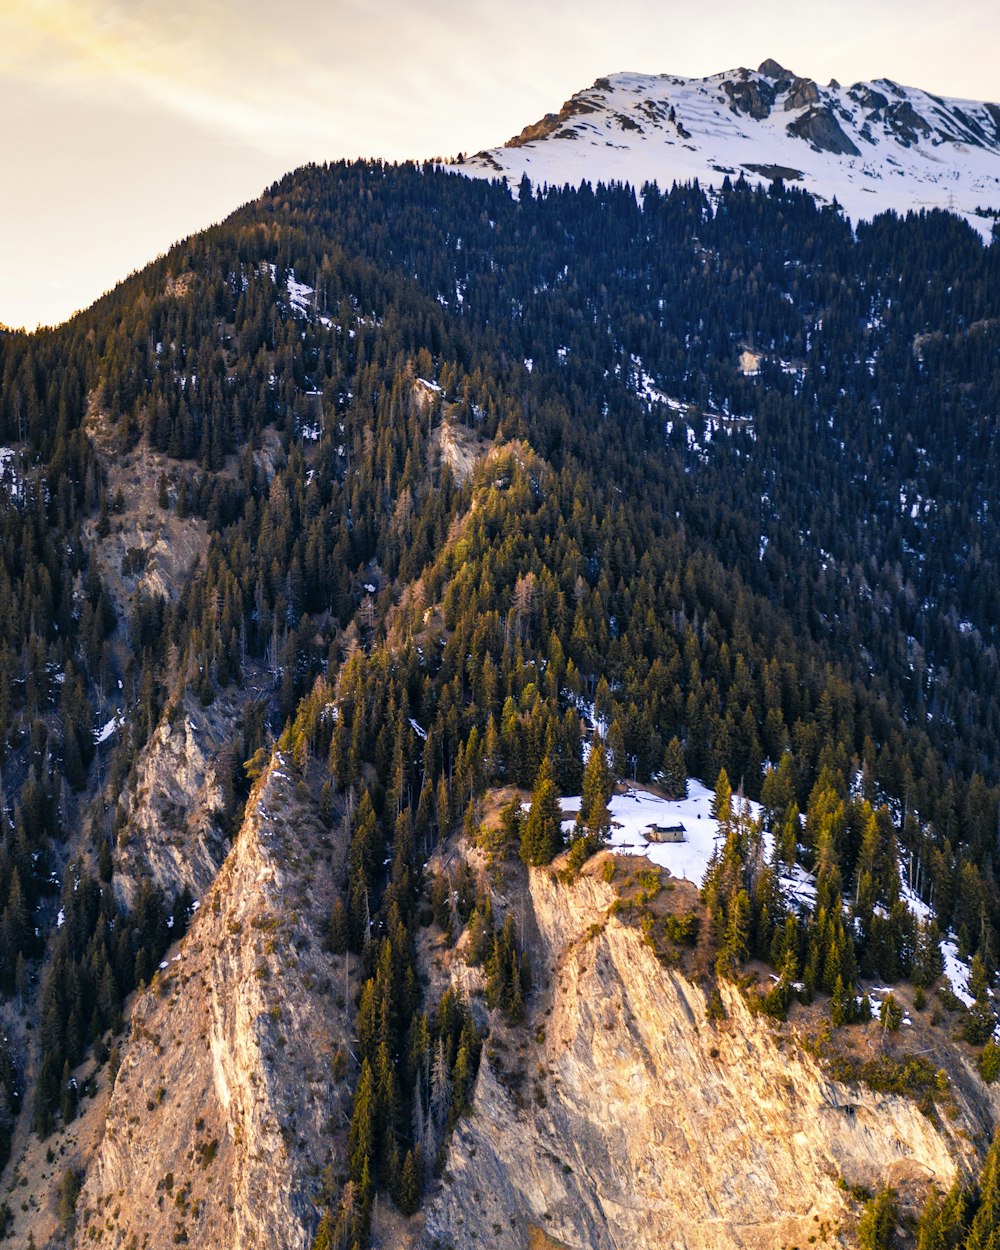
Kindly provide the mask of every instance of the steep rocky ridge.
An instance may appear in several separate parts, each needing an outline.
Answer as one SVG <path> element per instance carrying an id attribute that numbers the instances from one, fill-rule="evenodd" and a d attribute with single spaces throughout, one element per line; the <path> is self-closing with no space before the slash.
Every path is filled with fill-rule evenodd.
<path id="1" fill-rule="evenodd" d="M 177 709 L 168 708 L 138 758 L 133 785 L 120 798 L 120 827 L 116 841 L 113 885 L 119 902 L 131 908 L 141 881 L 148 880 L 163 890 L 168 899 L 185 887 L 198 899 L 211 883 L 223 861 L 228 844 L 225 816 L 233 766 L 231 743 L 239 708 L 251 692 L 237 694 L 226 694 L 206 709 L 188 695 Z"/>
<path id="2" fill-rule="evenodd" d="M 89 1245 L 101 1229 L 103 1245 L 160 1248 L 183 1241 L 220 1250 L 230 1247 L 308 1247 L 315 1222 L 314 1200 L 349 1105 L 349 1086 L 334 1081 L 332 1057 L 347 1042 L 344 973 L 320 946 L 340 865 L 340 843 L 320 819 L 302 783 L 296 781 L 282 756 L 276 756 L 254 789 L 239 836 L 178 950 L 171 952 L 150 988 L 136 1001 L 108 1111 L 106 1127 L 79 1198 L 76 1245 Z"/>
<path id="3" fill-rule="evenodd" d="M 614 896 L 592 868 L 572 886 L 559 884 L 548 870 L 532 871 L 525 924 L 537 930 L 536 979 L 544 985 L 524 1036 L 534 1039 L 520 1056 L 495 1047 L 480 1067 L 472 1116 L 455 1131 L 441 1189 L 428 1199 L 424 1246 L 486 1244 L 509 1250 L 533 1243 L 590 1250 L 676 1246 L 770 1250 L 834 1236 L 852 1217 L 847 1186 L 899 1185 L 909 1201 L 917 1201 L 930 1181 L 946 1187 L 976 1164 L 975 1142 L 988 1136 L 996 1109 L 987 1091 L 962 1060 L 954 1074 L 962 1085 L 949 1115 L 927 1117 L 913 1101 L 832 1080 L 785 1028 L 751 1014 L 737 990 L 722 986 L 727 1019 L 715 1025 L 707 1017 L 705 992 L 675 970 L 663 968 L 637 931 L 608 913 Z M 509 1078 L 513 1064 L 524 1074 L 520 1086 Z"/>

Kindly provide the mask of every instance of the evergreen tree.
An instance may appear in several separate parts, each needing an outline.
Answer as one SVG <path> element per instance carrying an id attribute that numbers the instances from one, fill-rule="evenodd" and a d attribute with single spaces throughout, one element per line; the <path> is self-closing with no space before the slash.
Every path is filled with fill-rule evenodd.
<path id="1" fill-rule="evenodd" d="M 661 770 L 661 783 L 665 792 L 669 798 L 677 800 L 684 799 L 687 794 L 687 774 L 682 745 L 675 735 L 669 742 L 665 750 Z"/>
<path id="2" fill-rule="evenodd" d="M 562 817 L 558 793 L 551 775 L 551 764 L 547 757 L 540 767 L 532 793 L 531 807 L 526 819 L 521 837 L 520 856 L 525 863 L 531 866 L 539 866 L 550 863 L 562 844 L 561 821 Z"/>

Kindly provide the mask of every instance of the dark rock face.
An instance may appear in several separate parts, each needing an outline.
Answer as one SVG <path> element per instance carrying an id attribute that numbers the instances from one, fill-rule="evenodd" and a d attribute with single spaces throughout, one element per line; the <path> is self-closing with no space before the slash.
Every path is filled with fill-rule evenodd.
<path id="1" fill-rule="evenodd" d="M 829 152 L 840 155 L 860 155 L 859 150 L 844 132 L 836 118 L 827 106 L 810 108 L 787 126 L 788 133 L 805 140 L 817 150 Z"/>
<path id="2" fill-rule="evenodd" d="M 888 100 L 886 96 L 874 90 L 867 85 L 855 84 L 848 92 L 851 99 L 879 118 L 882 112 L 888 105 Z"/>
<path id="3" fill-rule="evenodd" d="M 767 83 L 757 81 L 749 77 L 740 81 L 726 80 L 721 85 L 729 98 L 732 111 L 746 114 L 757 120 L 764 120 L 769 116 L 776 94 L 775 89 Z"/>
<path id="4" fill-rule="evenodd" d="M 803 78 L 796 78 L 792 83 L 789 93 L 784 102 L 784 109 L 788 111 L 820 102 L 819 91 L 815 81 Z"/>
<path id="5" fill-rule="evenodd" d="M 776 181 L 794 181 L 803 179 L 802 171 L 789 167 L 771 164 L 761 164 L 749 162 L 743 164 L 743 168 L 752 173 L 757 173 Z"/>
<path id="6" fill-rule="evenodd" d="M 989 144 L 990 140 L 982 126 L 964 110 L 956 106 L 952 110 L 953 115 L 965 130 L 964 138 L 966 142 L 974 146 L 984 146 Z"/>
<path id="7" fill-rule="evenodd" d="M 786 79 L 791 80 L 795 78 L 794 73 L 786 69 L 772 58 L 767 58 L 758 66 L 758 73 L 766 77 L 773 79 Z"/>
<path id="8" fill-rule="evenodd" d="M 917 113 L 910 101 L 893 104 L 888 110 L 886 120 L 899 142 L 908 147 L 918 142 L 921 136 L 926 139 L 931 133 L 931 127 L 924 118 Z"/>

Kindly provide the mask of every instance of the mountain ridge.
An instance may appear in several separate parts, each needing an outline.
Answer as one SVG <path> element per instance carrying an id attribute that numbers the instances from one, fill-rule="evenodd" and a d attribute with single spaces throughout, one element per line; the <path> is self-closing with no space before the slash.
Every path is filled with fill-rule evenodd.
<path id="1" fill-rule="evenodd" d="M 891 1143 L 861 1172 L 852 1149 L 791 1176 L 799 1111 L 778 1077 L 758 1100 L 769 1171 L 794 1220 L 842 1216 L 849 1245 L 861 1198 L 844 1186 L 900 1185 L 899 1208 L 912 1221 L 928 1187 L 973 1179 L 997 1114 L 995 1012 L 985 992 L 997 969 L 1000 899 L 993 868 L 1000 806 L 997 566 L 1000 254 L 947 212 L 851 228 L 797 187 L 700 189 L 556 188 L 532 196 L 430 167 L 361 164 L 300 169 L 215 229 L 190 239 L 58 332 L 0 337 L 0 430 L 16 473 L 0 510 L 0 703 L 5 731 L 0 989 L 12 1071 L 0 1077 L 0 1146 L 10 1151 L 11 1218 L 55 1249 L 150 1232 L 150 1244 L 248 1245 L 251 1216 L 270 1245 L 388 1245 L 421 1244 L 590 1245 L 600 1217 L 611 1245 L 670 1245 L 676 1178 L 660 1171 L 691 1084 L 748 1105 L 751 1097 L 715 1060 L 775 1027 L 774 1073 L 801 1044 L 847 1094 L 835 1098 L 840 1139 L 865 1142 L 865 1108 L 885 1127 L 884 1103 L 933 1164 L 922 1175 L 894 1170 Z M 690 776 L 712 784 L 727 832 L 690 827 L 688 848 L 719 846 L 704 892 L 641 861 L 586 860 L 627 798 L 614 781 L 683 794 Z M 601 1146 L 613 1104 L 630 1144 L 648 1128 L 617 1200 L 603 1201 L 620 1158 Z M 747 1170 L 724 1189 L 734 1231 L 758 1225 L 762 1191 Z M 643 1012 L 657 989 L 673 1037 L 644 1092 L 630 1084 L 667 1032 Z M 933 1125 L 970 1095 L 983 1113 L 949 1146 Z M 746 1246 L 705 1210 L 686 1244 Z M 635 1194 L 664 1204 L 660 1226 L 636 1233 Z M 486 1153 L 498 1106 L 512 1122 L 498 1165 Z M 691 1119 L 690 1176 L 709 1161 L 707 1134 Z M 792 902 L 781 881 L 801 869 L 813 884 Z M 808 1180 L 820 1174 L 825 1212 L 812 1212 Z M 790 1238 L 774 1226 L 756 1244 L 780 1250 Z M 949 963 L 969 955 L 962 1000 Z M 593 882 L 601 907 L 571 911 Z M 729 776 L 760 809 L 732 801 Z M 698 989 L 670 990 L 686 967 Z"/>
<path id="2" fill-rule="evenodd" d="M 662 187 L 693 180 L 717 186 L 728 176 L 765 184 L 780 179 L 796 183 L 824 202 L 837 201 L 854 221 L 887 210 L 946 208 L 967 219 L 988 241 L 1000 202 L 1000 105 L 940 96 L 884 78 L 843 87 L 834 79 L 824 87 L 768 58 L 755 71 L 743 67 L 702 78 L 624 72 L 602 77 L 500 147 L 486 149 L 459 164 L 463 172 L 476 176 L 528 177 L 535 185 L 624 180 L 637 187 L 655 180 Z"/>

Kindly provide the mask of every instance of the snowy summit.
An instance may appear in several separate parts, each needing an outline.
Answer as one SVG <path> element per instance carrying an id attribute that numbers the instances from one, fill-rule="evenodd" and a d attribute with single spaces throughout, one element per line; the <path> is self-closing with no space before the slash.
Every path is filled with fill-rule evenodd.
<path id="1" fill-rule="evenodd" d="M 940 97 L 884 79 L 843 87 L 834 80 L 824 87 L 767 59 L 755 72 L 744 68 L 703 78 L 623 73 L 600 79 L 501 147 L 478 153 L 459 167 L 473 176 L 505 176 L 514 184 L 525 174 L 537 186 L 623 181 L 637 187 L 655 181 L 662 189 L 697 178 L 702 185 L 720 185 L 725 177 L 766 184 L 778 179 L 805 189 L 822 202 L 837 201 L 854 221 L 888 210 L 949 209 L 964 217 L 988 240 L 1000 209 L 1000 105 Z"/>

